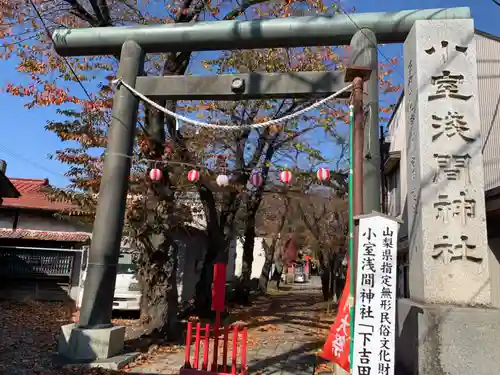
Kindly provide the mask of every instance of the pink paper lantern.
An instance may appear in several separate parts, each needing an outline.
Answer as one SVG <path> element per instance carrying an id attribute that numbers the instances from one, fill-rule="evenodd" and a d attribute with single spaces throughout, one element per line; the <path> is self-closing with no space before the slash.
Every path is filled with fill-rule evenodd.
<path id="1" fill-rule="evenodd" d="M 330 170 L 327 168 L 319 168 L 317 171 L 317 178 L 321 181 L 325 181 L 329 179 L 330 177 Z"/>
<path id="2" fill-rule="evenodd" d="M 289 170 L 285 170 L 280 173 L 280 179 L 282 182 L 287 184 L 291 183 L 292 179 L 292 174 Z"/>
<path id="3" fill-rule="evenodd" d="M 187 177 L 189 181 L 193 182 L 197 182 L 199 180 L 200 174 L 198 170 L 197 170 L 194 169 L 189 171 Z"/>
<path id="4" fill-rule="evenodd" d="M 162 172 L 161 170 L 157 168 L 152 168 L 149 173 L 150 179 L 154 181 L 158 181 L 161 180 L 162 176 Z"/>
<path id="5" fill-rule="evenodd" d="M 260 172 L 253 172 L 250 177 L 250 182 L 253 186 L 257 187 L 263 184 L 263 180 L 262 176 Z"/>

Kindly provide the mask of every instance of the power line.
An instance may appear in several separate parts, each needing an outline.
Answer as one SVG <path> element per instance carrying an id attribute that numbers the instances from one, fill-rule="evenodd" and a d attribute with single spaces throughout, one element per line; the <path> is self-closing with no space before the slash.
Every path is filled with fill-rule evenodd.
<path id="1" fill-rule="evenodd" d="M 57 172 L 46 167 L 30 159 L 25 156 L 7 148 L 6 146 L 0 145 L 0 152 L 2 152 L 13 157 L 19 158 L 20 159 L 26 163 L 31 165 L 37 168 L 45 171 L 55 176 L 62 177 L 60 176 L 67 178 L 63 173 Z"/>
<path id="2" fill-rule="evenodd" d="M 373 43 L 363 30 L 350 15 L 342 6 L 339 1 L 335 1 L 338 7 L 347 17 L 360 32 L 364 35 L 366 39 L 372 43 L 372 46 L 376 48 L 378 53 L 385 59 L 387 63 L 390 63 L 390 59 L 382 52 L 378 45 L 378 44 Z M 404 82 L 404 76 L 399 70 L 395 68 L 395 70 L 403 80 Z"/>

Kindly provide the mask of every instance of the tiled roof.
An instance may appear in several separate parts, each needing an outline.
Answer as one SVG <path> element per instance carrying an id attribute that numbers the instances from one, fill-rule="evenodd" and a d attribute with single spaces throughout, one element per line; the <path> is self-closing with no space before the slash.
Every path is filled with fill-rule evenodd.
<path id="1" fill-rule="evenodd" d="M 48 179 L 36 179 L 14 178 L 9 179 L 21 195 L 19 198 L 4 198 L 1 207 L 15 208 L 38 209 L 52 211 L 60 211 L 77 208 L 74 205 L 68 202 L 54 202 L 49 199 L 45 190 L 49 185 Z"/>
<path id="2" fill-rule="evenodd" d="M 89 240 L 91 236 L 90 233 L 80 232 L 68 232 L 46 231 L 33 230 L 19 229 L 15 230 L 3 228 L 0 228 L 0 239 L 22 239 L 41 240 L 64 241 L 81 242 Z"/>

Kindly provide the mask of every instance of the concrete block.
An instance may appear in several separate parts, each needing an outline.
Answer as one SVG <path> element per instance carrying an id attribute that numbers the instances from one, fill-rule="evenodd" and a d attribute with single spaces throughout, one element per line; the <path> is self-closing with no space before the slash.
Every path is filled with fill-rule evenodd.
<path id="1" fill-rule="evenodd" d="M 398 300 L 397 320 L 396 357 L 396 369 L 398 374 L 413 375 L 462 375 L 466 374 L 483 375 L 490 375 L 495 372 L 500 362 L 500 330 L 500 310 L 496 309 L 439 305 L 425 305 L 406 299 Z"/>
<path id="2" fill-rule="evenodd" d="M 125 327 L 121 326 L 114 326 L 109 328 L 95 329 L 84 329 L 76 327 L 75 324 L 69 324 L 61 327 L 61 334 L 59 338 L 58 349 L 60 355 L 71 360 L 80 361 L 90 361 L 98 359 L 105 359 L 116 356 L 124 349 Z"/>

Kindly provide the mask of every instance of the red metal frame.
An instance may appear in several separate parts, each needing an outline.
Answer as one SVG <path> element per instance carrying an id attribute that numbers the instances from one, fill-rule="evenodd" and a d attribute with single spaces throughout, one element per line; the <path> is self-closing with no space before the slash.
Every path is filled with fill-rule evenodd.
<path id="1" fill-rule="evenodd" d="M 205 375 L 245 375 L 247 372 L 247 331 L 246 327 L 241 331 L 237 325 L 220 327 L 217 321 L 214 327 L 213 341 L 210 336 L 210 324 L 206 324 L 202 329 L 200 322 L 196 324 L 194 349 L 194 357 L 192 363 L 190 357 L 193 332 L 193 325 L 190 321 L 187 326 L 185 357 L 185 363 L 180 371 L 180 375 L 200 375 L 200 371 Z M 227 372 L 228 368 L 227 364 L 229 337 L 230 329 L 233 333 L 232 337 L 231 364 L 231 371 Z M 222 364 L 218 364 L 218 348 L 221 330 L 222 330 L 223 349 Z M 200 369 L 199 363 L 200 345 L 202 337 L 203 330 L 203 361 Z M 212 345 L 212 357 L 211 366 L 209 366 L 210 350 Z M 238 363 L 238 354 L 239 356 L 239 366 Z"/>

